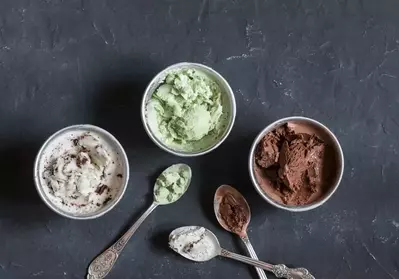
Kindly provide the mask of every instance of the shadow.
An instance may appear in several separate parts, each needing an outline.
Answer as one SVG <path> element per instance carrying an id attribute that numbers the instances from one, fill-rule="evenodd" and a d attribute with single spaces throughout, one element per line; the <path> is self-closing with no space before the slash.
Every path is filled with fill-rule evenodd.
<path id="1" fill-rule="evenodd" d="M 238 236 L 234 235 L 233 236 L 233 243 L 237 253 L 243 255 L 249 255 L 245 247 L 245 245 L 242 240 Z"/>
<path id="2" fill-rule="evenodd" d="M 153 147 L 151 141 L 143 128 L 141 117 L 141 103 L 144 91 L 149 82 L 162 67 L 155 67 L 152 63 L 143 61 L 134 61 L 125 59 L 120 61 L 115 69 L 105 71 L 99 74 L 100 80 L 95 84 L 94 99 L 94 115 L 93 124 L 101 127 L 112 133 L 118 139 L 127 150 L 134 148 L 146 149 L 150 146 Z M 147 66 L 142 67 L 143 63 Z"/>
<path id="3" fill-rule="evenodd" d="M 121 228 L 117 231 L 119 232 L 116 236 L 109 244 L 113 244 L 117 242 L 132 226 L 144 213 L 151 205 L 153 202 L 153 194 L 149 194 L 145 196 L 145 202 L 143 207 L 139 209 L 138 210 L 137 212 L 133 213 L 131 217 L 128 217 L 128 221 L 123 224 Z M 104 250 L 105 250 L 110 246 L 106 246 Z"/>
<path id="4" fill-rule="evenodd" d="M 207 155 L 201 157 L 201 166 L 200 170 L 201 174 L 197 176 L 201 179 L 200 195 L 202 210 L 209 220 L 218 225 L 214 212 L 213 205 L 213 201 L 215 192 L 218 187 L 223 184 L 227 184 L 237 189 L 245 198 L 250 206 L 252 218 L 258 215 L 264 215 L 266 210 L 269 212 L 276 210 L 258 195 L 251 182 L 248 171 L 248 161 L 249 151 L 255 135 L 241 137 L 237 140 L 228 140 L 221 145 L 218 149 Z M 209 162 L 215 162 L 210 165 Z"/>
<path id="5" fill-rule="evenodd" d="M 155 168 L 157 169 L 149 175 L 147 177 L 150 184 L 151 190 L 151 195 L 153 192 L 153 187 L 157 179 L 161 174 L 163 171 L 167 169 L 170 165 L 166 165 L 166 164 L 163 166 Z"/>
<path id="6" fill-rule="evenodd" d="M 161 226 L 161 227 L 158 232 L 157 232 L 150 237 L 150 249 L 155 253 L 153 254 L 158 254 L 162 256 L 173 257 L 176 262 L 180 263 L 187 263 L 188 260 L 178 254 L 170 248 L 169 247 L 168 242 L 169 244 L 169 236 L 172 231 L 177 228 L 184 226 L 183 224 L 173 223 L 172 223 L 165 226 Z"/>
<path id="7" fill-rule="evenodd" d="M 33 177 L 34 167 L 34 161 L 37 153 L 40 147 L 40 143 L 30 142 L 14 142 L 9 144 L 5 143 L 0 150 L 0 174 L 3 178 L 2 185 L 2 189 L 0 197 L 0 218 L 3 220 L 12 220 L 13 222 L 28 223 L 47 219 L 51 216 L 57 216 L 51 212 L 41 200 L 36 190 Z"/>
<path id="8" fill-rule="evenodd" d="M 150 237 L 151 249 L 158 253 L 167 254 L 173 253 L 173 250 L 170 249 L 168 245 L 170 233 L 176 228 L 180 227 L 182 225 L 178 225 L 174 226 L 170 225 L 170 229 L 165 229 L 167 228 L 161 229 L 161 230 Z"/>
<path id="9" fill-rule="evenodd" d="M 119 234 L 115 237 L 111 243 L 114 243 L 119 240 L 119 238 L 123 236 L 130 228 L 142 215 L 150 206 L 153 202 L 154 201 L 153 190 L 153 186 L 156 180 L 160 174 L 166 167 L 159 167 L 155 172 L 149 175 L 148 174 L 148 179 L 150 182 L 150 191 L 145 196 L 145 204 L 141 209 L 140 207 L 139 211 L 133 214 L 132 217 L 129 217 L 128 220 L 122 227 L 119 231 Z M 109 245 L 104 248 L 104 252 L 109 246 Z M 169 230 L 172 231 L 173 229 Z"/>

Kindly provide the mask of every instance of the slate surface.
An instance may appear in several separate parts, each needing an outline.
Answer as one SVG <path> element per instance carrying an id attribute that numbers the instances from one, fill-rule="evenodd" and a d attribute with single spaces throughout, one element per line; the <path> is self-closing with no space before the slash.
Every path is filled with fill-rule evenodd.
<path id="1" fill-rule="evenodd" d="M 148 207 L 153 180 L 162 168 L 179 161 L 191 164 L 195 175 L 190 190 L 178 204 L 157 209 L 142 226 L 126 248 L 109 278 L 258 278 L 252 268 L 219 258 L 203 264 L 190 263 L 167 249 L 167 234 L 179 225 L 200 224 L 212 229 L 226 248 L 244 253 L 240 242 L 216 224 L 211 205 L 214 191 L 221 183 L 235 185 L 249 200 L 253 213 L 249 235 L 260 258 L 267 261 L 307 267 L 318 278 L 399 278 L 399 194 L 398 190 L 399 112 L 398 78 L 399 74 L 399 2 L 395 0 L 311 1 L 260 0 L 146 1 L 110 0 L 54 1 L 4 0 L 0 2 L 0 167 L 2 178 L 0 200 L 0 278 L 84 278 L 88 263 Z M 303 115 L 322 121 L 337 134 L 345 153 L 345 174 L 339 190 L 327 204 L 311 212 L 293 214 L 274 209 L 257 196 L 250 182 L 247 170 L 247 156 L 252 139 L 265 126 L 276 119 L 292 115 Z M 119 139 L 127 151 L 131 166 L 131 179 L 125 197 L 113 211 L 98 220 L 74 221 L 60 217 L 48 209 L 37 196 L 32 180 L 34 156 L 47 136 L 61 128 L 76 123 L 91 123 L 107 129 Z M 200 62 L 215 68 L 229 81 L 236 94 L 238 112 L 235 126 L 228 140 L 212 154 L 194 159 L 179 159 L 160 150 L 145 135 L 139 116 L 139 105 L 144 87 L 157 72 L 168 65 L 180 61 Z"/>

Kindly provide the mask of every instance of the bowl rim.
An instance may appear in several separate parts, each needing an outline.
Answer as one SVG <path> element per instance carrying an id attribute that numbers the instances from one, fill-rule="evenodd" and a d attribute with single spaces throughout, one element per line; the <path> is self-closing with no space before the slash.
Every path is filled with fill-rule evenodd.
<path id="1" fill-rule="evenodd" d="M 121 200 L 125 193 L 128 185 L 130 174 L 130 170 L 128 158 L 123 147 L 117 139 L 109 132 L 97 126 L 89 124 L 77 124 L 75 125 L 68 126 L 57 131 L 48 137 L 39 150 L 36 156 L 34 166 L 34 177 L 35 187 L 42 201 L 54 212 L 64 217 L 77 220 L 88 220 L 100 217 L 112 210 Z M 106 206 L 95 212 L 82 216 L 70 214 L 62 210 L 55 205 L 48 199 L 43 191 L 43 186 L 40 179 L 39 167 L 44 151 L 51 142 L 59 136 L 71 130 L 71 131 L 82 130 L 93 131 L 108 137 L 112 145 L 119 149 L 122 162 L 124 165 L 123 172 L 124 170 L 124 179 L 117 197 L 110 203 L 108 207 Z"/>
<path id="2" fill-rule="evenodd" d="M 219 147 L 228 137 L 234 125 L 236 116 L 236 102 L 235 98 L 234 93 L 230 85 L 224 77 L 219 73 L 215 70 L 208 66 L 199 63 L 189 62 L 180 62 L 171 65 L 165 68 L 156 74 L 148 84 L 144 92 L 141 104 L 141 119 L 145 130 L 147 134 L 154 143 L 160 148 L 167 152 L 180 157 L 195 157 L 207 154 Z M 203 69 L 209 72 L 214 76 L 215 76 L 218 82 L 224 83 L 224 87 L 228 89 L 223 91 L 229 96 L 231 109 L 228 126 L 225 131 L 223 136 L 214 144 L 208 148 L 204 150 L 196 152 L 189 152 L 179 151 L 172 149 L 168 147 L 164 144 L 154 135 L 149 126 L 146 119 L 146 111 L 147 97 L 152 87 L 159 79 L 163 75 L 169 71 L 174 69 L 186 67 L 190 67 L 191 65 L 200 69 Z"/>
<path id="3" fill-rule="evenodd" d="M 331 130 L 326 126 L 320 122 L 316 120 L 307 117 L 299 116 L 292 116 L 283 118 L 277 120 L 268 125 L 258 133 L 250 148 L 248 165 L 251 181 L 255 189 L 261 197 L 272 205 L 278 208 L 292 212 L 299 212 L 308 211 L 316 208 L 322 205 L 329 200 L 338 188 L 341 182 L 343 176 L 344 170 L 344 157 L 342 148 L 337 138 Z M 335 147 L 337 151 L 337 155 L 340 163 L 340 167 L 338 171 L 338 176 L 336 181 L 334 185 L 331 189 L 328 194 L 318 201 L 308 205 L 296 206 L 290 206 L 281 204 L 277 202 L 266 194 L 261 188 L 259 184 L 256 179 L 254 171 L 254 157 L 256 148 L 259 142 L 264 135 L 268 132 L 290 121 L 307 121 L 323 129 L 329 136 L 332 140 Z"/>

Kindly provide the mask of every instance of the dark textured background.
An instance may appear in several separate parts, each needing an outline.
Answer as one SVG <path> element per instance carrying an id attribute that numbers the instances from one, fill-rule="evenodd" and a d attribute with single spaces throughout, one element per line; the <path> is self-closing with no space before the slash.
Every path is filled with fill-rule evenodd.
<path id="1" fill-rule="evenodd" d="M 248 198 L 253 212 L 249 235 L 260 258 L 266 261 L 307 267 L 318 279 L 351 278 L 399 279 L 399 167 L 397 157 L 399 150 L 399 1 L 395 0 L 301 0 L 252 0 L 154 1 L 110 0 L 76 1 L 2 0 L 0 4 L 0 168 L 2 176 L 0 199 L 0 278 L 83 278 L 90 261 L 113 241 L 149 205 L 154 177 L 169 164 L 181 161 L 189 163 L 193 168 L 194 180 L 187 194 L 176 204 L 157 209 L 142 226 L 125 249 L 109 278 L 257 278 L 253 268 L 228 260 L 216 259 L 202 265 L 190 262 L 167 250 L 167 235 L 175 226 L 195 224 L 204 225 L 217 233 L 223 246 L 234 251 L 245 252 L 240 242 L 217 225 L 212 210 L 212 199 L 215 188 L 224 183 L 234 185 Z M 345 174 L 339 190 L 328 203 L 311 212 L 294 214 L 274 209 L 257 196 L 250 182 L 247 170 L 247 156 L 252 139 L 265 126 L 276 119 L 293 115 L 313 117 L 329 126 L 339 138 L 345 153 Z M 78 123 L 91 123 L 107 129 L 119 139 L 127 151 L 131 167 L 131 177 L 125 197 L 113 211 L 96 221 L 78 221 L 65 219 L 48 210 L 36 194 L 32 180 L 34 156 L 45 139 L 59 128 Z M 229 81 L 235 93 L 238 109 L 236 123 L 230 136 L 220 148 L 208 155 L 193 159 L 179 159 L 160 150 L 146 136 L 139 118 L 139 104 L 145 86 L 156 73 L 166 66 L 181 61 L 200 62 L 215 68 Z"/>

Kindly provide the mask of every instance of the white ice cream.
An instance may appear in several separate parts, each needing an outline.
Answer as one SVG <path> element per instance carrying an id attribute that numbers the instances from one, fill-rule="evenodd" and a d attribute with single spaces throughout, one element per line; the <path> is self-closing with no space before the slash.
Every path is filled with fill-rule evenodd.
<path id="1" fill-rule="evenodd" d="M 65 211 L 75 214 L 84 214 L 97 211 L 113 198 L 121 187 L 121 182 L 123 177 L 121 164 L 118 155 L 100 136 L 93 132 L 82 132 L 63 136 L 47 157 L 42 177 L 45 187 L 45 191 L 52 202 Z"/>
<path id="2" fill-rule="evenodd" d="M 170 234 L 169 241 L 169 246 L 175 251 L 185 257 L 192 260 L 197 261 L 206 261 L 214 257 L 217 253 L 217 246 L 214 242 L 213 238 L 208 235 L 205 228 L 201 227 L 194 227 L 184 227 L 177 229 Z"/>

